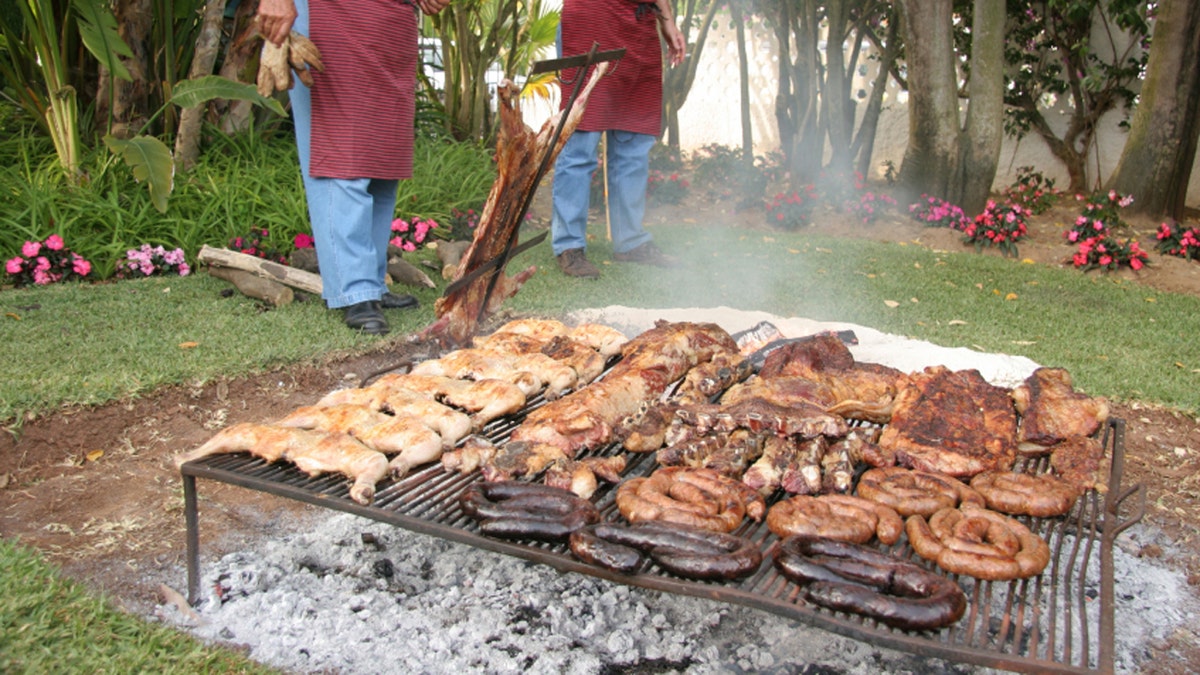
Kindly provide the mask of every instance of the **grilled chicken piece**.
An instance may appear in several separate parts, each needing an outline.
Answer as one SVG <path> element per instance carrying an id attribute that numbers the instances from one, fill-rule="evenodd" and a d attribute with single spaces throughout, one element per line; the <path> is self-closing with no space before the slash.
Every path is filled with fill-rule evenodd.
<path id="1" fill-rule="evenodd" d="M 517 367 L 532 367 L 552 369 L 541 377 L 547 384 L 547 390 L 554 399 L 566 390 L 595 379 L 603 370 L 605 363 L 601 355 L 587 346 L 564 335 L 555 336 L 545 340 L 525 334 L 501 330 L 488 336 L 474 339 L 476 347 L 504 356 Z M 569 368 L 572 372 L 568 374 L 562 372 L 560 368 Z"/>
<path id="2" fill-rule="evenodd" d="M 311 406 L 302 407 L 277 422 L 278 426 L 320 430 L 328 432 L 350 434 L 368 447 L 389 455 L 402 454 L 405 458 L 402 462 L 397 457 L 391 464 L 395 475 L 403 475 L 413 458 L 432 457 L 425 462 L 437 459 L 443 448 L 443 440 L 441 436 L 418 420 L 410 417 L 396 417 L 372 410 L 364 406 L 352 404 L 342 404 L 328 407 Z"/>
<path id="3" fill-rule="evenodd" d="M 486 336 L 475 337 L 472 344 L 477 348 L 499 353 L 518 354 L 539 353 L 548 342 L 548 339 L 544 340 L 522 333 L 508 331 L 503 329 Z"/>
<path id="4" fill-rule="evenodd" d="M 417 392 L 442 403 L 466 410 L 471 416 L 474 428 L 478 430 L 492 420 L 518 411 L 526 404 L 526 395 L 518 386 L 508 381 L 496 379 L 464 380 L 434 375 L 408 374 L 388 374 L 381 377 L 373 384 L 390 389 L 400 388 Z"/>
<path id="5" fill-rule="evenodd" d="M 374 497 L 376 483 L 387 475 L 389 468 L 388 460 L 383 454 L 367 447 L 349 435 L 337 433 L 249 423 L 240 423 L 220 431 L 211 439 L 194 450 L 179 456 L 176 461 L 178 465 L 209 455 L 248 452 L 269 462 L 285 459 L 293 463 L 302 471 L 313 477 L 327 473 L 341 473 L 354 481 L 350 491 L 351 499 L 363 505 L 370 504 Z"/>
<path id="6" fill-rule="evenodd" d="M 540 352 L 507 356 L 506 359 L 513 368 L 531 373 L 545 383 L 544 396 L 551 401 L 558 398 L 568 391 L 576 387 L 579 379 L 578 374 L 572 367 Z"/>
<path id="7" fill-rule="evenodd" d="M 620 354 L 624 346 L 629 340 L 624 334 L 614 328 L 602 324 L 584 322 L 569 330 L 567 336 L 593 348 L 606 358 Z"/>
<path id="8" fill-rule="evenodd" d="M 530 413 L 522 424 L 512 432 L 512 441 L 552 445 L 569 457 L 574 457 L 581 448 L 594 448 L 613 441 L 615 429 L 623 420 L 638 413 L 644 405 L 661 397 L 671 383 L 681 378 L 695 364 L 710 361 L 719 353 L 736 353 L 736 344 L 727 332 L 714 324 L 674 323 L 661 322 L 625 345 L 623 359 L 614 366 L 603 380 L 582 388 L 570 396 L 552 402 Z"/>
<path id="9" fill-rule="evenodd" d="M 441 457 L 441 464 L 446 471 L 456 471 L 460 473 L 470 473 L 493 459 L 498 450 L 497 446 L 484 437 L 471 435 L 459 447 L 444 452 Z"/>
<path id="10" fill-rule="evenodd" d="M 590 347 L 606 358 L 620 353 L 622 347 L 629 339 L 618 330 L 602 324 L 586 322 L 572 328 L 556 320 L 538 319 L 521 319 L 508 322 L 499 328 L 494 334 L 507 333 L 531 337 L 544 343 L 558 337 L 569 337 Z"/>
<path id="11" fill-rule="evenodd" d="M 882 433 L 878 444 L 882 449 L 895 453 L 899 465 L 924 471 L 939 472 L 963 479 L 986 471 L 1010 470 L 1016 458 L 1016 415 L 1007 390 L 987 383 L 976 369 L 952 371 L 942 366 L 933 366 L 911 376 L 910 381 L 897 397 L 891 421 Z"/>
<path id="12" fill-rule="evenodd" d="M 546 342 L 540 351 L 544 354 L 571 367 L 576 371 L 579 385 L 586 384 L 596 379 L 604 370 L 606 359 L 598 352 L 587 345 L 568 336 L 557 336 Z"/>
<path id="13" fill-rule="evenodd" d="M 510 382 L 518 386 L 526 396 L 532 396 L 541 391 L 544 383 L 532 373 L 514 368 L 505 358 L 495 352 L 473 348 L 452 351 L 439 358 L 420 362 L 410 370 L 414 374 L 443 376 L 455 379 L 498 379 Z"/>
<path id="14" fill-rule="evenodd" d="M 502 333 L 509 333 L 531 337 L 544 343 L 555 337 L 567 335 L 570 329 L 562 322 L 552 319 L 525 318 L 507 322 L 494 332 L 497 334 Z"/>
<path id="15" fill-rule="evenodd" d="M 468 415 L 438 402 L 432 398 L 415 391 L 376 382 L 369 387 L 338 390 L 330 393 L 317 402 L 316 407 L 326 407 L 347 404 L 364 406 L 377 411 L 388 411 L 396 416 L 416 419 L 440 435 L 445 448 L 451 448 L 471 431 L 472 421 Z"/>
<path id="16" fill-rule="evenodd" d="M 1019 441 L 1023 444 L 1021 450 L 1036 453 L 1045 452 L 1046 448 L 1064 439 L 1079 436 L 1092 436 L 1108 418 L 1109 406 L 1106 399 L 1090 397 L 1074 389 L 1071 376 L 1066 369 L 1042 367 L 1036 370 L 1020 385 L 1012 390 L 1011 395 L 1017 412 L 1021 415 Z"/>

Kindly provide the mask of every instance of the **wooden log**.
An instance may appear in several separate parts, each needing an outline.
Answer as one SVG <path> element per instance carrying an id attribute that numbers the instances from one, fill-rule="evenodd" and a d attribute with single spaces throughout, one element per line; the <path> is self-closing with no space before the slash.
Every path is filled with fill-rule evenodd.
<path id="1" fill-rule="evenodd" d="M 388 260 L 387 269 L 388 273 L 395 282 L 414 287 L 436 288 L 436 283 L 427 275 L 417 267 L 399 257 L 393 257 Z"/>
<path id="2" fill-rule="evenodd" d="M 469 241 L 448 241 L 439 243 L 436 249 L 436 255 L 443 265 L 442 272 L 442 277 L 448 280 L 453 278 L 456 273 L 462 257 L 465 252 L 472 243 Z"/>
<path id="3" fill-rule="evenodd" d="M 291 288 L 275 281 L 257 276 L 249 272 L 243 270 L 215 265 L 211 265 L 208 269 L 210 275 L 230 282 L 244 295 L 269 302 L 276 307 L 291 303 L 295 297 Z"/>
<path id="4" fill-rule="evenodd" d="M 319 275 L 224 248 L 216 248 L 205 245 L 198 254 L 198 262 L 246 271 L 256 276 L 318 295 L 322 293 L 322 282 Z"/>

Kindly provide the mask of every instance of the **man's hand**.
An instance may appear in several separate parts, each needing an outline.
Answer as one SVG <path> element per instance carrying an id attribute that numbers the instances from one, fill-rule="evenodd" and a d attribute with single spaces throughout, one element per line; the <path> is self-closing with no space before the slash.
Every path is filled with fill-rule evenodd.
<path id="1" fill-rule="evenodd" d="M 417 5 L 424 14 L 429 15 L 433 15 L 438 13 L 447 6 L 449 5 L 451 0 L 416 0 Z"/>
<path id="2" fill-rule="evenodd" d="M 289 34 L 297 16 L 294 0 L 260 0 L 256 15 L 259 25 L 259 30 L 265 39 L 277 46 L 282 46 Z"/>
<path id="3" fill-rule="evenodd" d="M 668 58 L 671 65 L 676 66 L 682 63 L 686 55 L 686 41 L 682 33 L 676 25 L 672 6 L 670 0 L 656 0 L 655 5 L 659 11 L 657 16 L 663 36 L 668 46 Z"/>

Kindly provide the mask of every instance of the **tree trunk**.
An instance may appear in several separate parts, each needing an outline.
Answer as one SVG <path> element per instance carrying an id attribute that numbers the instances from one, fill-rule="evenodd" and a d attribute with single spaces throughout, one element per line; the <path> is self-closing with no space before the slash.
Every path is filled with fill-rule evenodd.
<path id="1" fill-rule="evenodd" d="M 225 0 L 209 0 L 205 5 L 202 22 L 189 72 L 189 78 L 195 78 L 211 74 L 220 48 L 223 15 L 226 4 Z M 195 165 L 198 157 L 203 116 L 207 108 L 207 104 L 202 104 L 183 111 L 181 117 L 175 145 L 175 163 L 177 171 L 188 171 Z"/>
<path id="2" fill-rule="evenodd" d="M 754 159 L 753 144 L 753 133 L 750 92 L 748 58 L 744 20 L 744 15 L 739 0 L 735 0 L 730 5 L 731 18 L 734 24 L 737 46 L 739 73 L 740 112 L 742 132 L 742 157 L 743 165 L 748 169 L 752 168 Z"/>
<path id="3" fill-rule="evenodd" d="M 148 79 L 153 55 L 148 53 L 150 32 L 153 24 L 153 10 L 151 0 L 117 0 L 112 8 L 118 25 L 118 33 L 134 54 L 134 59 L 120 57 L 132 77 L 131 81 L 113 80 L 108 109 L 112 119 L 111 133 L 120 138 L 129 137 L 136 134 L 144 124 L 147 117 L 151 85 Z"/>
<path id="4" fill-rule="evenodd" d="M 799 13 L 793 17 L 792 31 L 796 44 L 796 57 L 789 70 L 793 100 L 790 109 L 794 116 L 791 122 L 796 134 L 795 142 L 790 157 L 791 186 L 796 189 L 816 181 L 822 169 L 824 138 L 820 129 L 818 115 L 819 95 L 822 72 L 818 49 L 820 23 L 816 3 L 810 0 L 800 3 Z"/>
<path id="5" fill-rule="evenodd" d="M 252 22 L 258 2 L 243 2 L 239 3 L 235 11 L 234 19 L 233 38 L 226 49 L 219 75 L 237 82 L 254 83 L 256 78 L 260 41 L 250 37 L 253 31 Z M 215 106 L 222 132 L 230 135 L 248 130 L 255 115 L 255 106 L 251 101 L 216 101 Z"/>
<path id="6" fill-rule="evenodd" d="M 1134 112 L 1131 129 L 1118 165 L 1107 187 L 1135 197 L 1131 210 L 1156 217 L 1166 216 L 1178 220 L 1183 220 L 1186 195 L 1200 131 L 1200 5 L 1193 0 L 1165 0 L 1159 6 L 1140 103 Z"/>
<path id="7" fill-rule="evenodd" d="M 849 9 L 847 0 L 826 2 L 826 24 L 828 28 L 826 44 L 826 71 L 820 98 L 822 110 L 821 117 L 821 127 L 826 130 L 832 152 L 830 164 L 831 173 L 835 176 L 847 175 L 851 168 L 850 150 L 854 116 L 849 95 L 849 78 L 846 71 L 844 45 L 849 23 Z"/>
<path id="8" fill-rule="evenodd" d="M 1004 103 L 1003 99 L 1004 83 L 1005 0 L 974 0 L 974 13 L 971 41 L 971 71 L 969 88 L 970 100 L 966 123 L 961 164 L 961 184 L 956 202 L 967 214 L 979 213 L 984 209 L 996 174 L 1003 134 Z"/>
<path id="9" fill-rule="evenodd" d="M 951 20 L 952 0 L 900 0 L 899 5 L 901 9 L 907 58 L 909 93 L 909 138 L 900 172 L 899 183 L 912 197 L 924 193 L 951 200 L 957 190 L 960 126 L 958 110 L 957 83 Z"/>
<path id="10" fill-rule="evenodd" d="M 890 72 L 900 51 L 899 20 L 894 5 L 887 15 L 888 32 L 883 45 L 876 43 L 876 48 L 882 48 L 882 53 L 879 60 L 879 71 L 875 78 L 862 121 L 857 132 L 851 152 L 857 159 L 856 167 L 859 173 L 867 175 L 870 168 L 877 129 Z"/>
<path id="11" fill-rule="evenodd" d="M 682 15 L 676 14 L 680 19 L 679 26 L 688 44 L 688 53 L 682 65 L 664 69 L 663 98 L 664 115 L 668 131 L 667 144 L 677 152 L 680 146 L 678 112 L 686 101 L 695 78 L 708 33 L 719 4 L 716 0 L 689 0 L 686 12 Z M 691 41 L 691 27 L 694 22 L 694 14 L 697 5 L 704 6 L 701 2 L 708 2 L 705 11 L 699 22 L 699 26 L 695 41 Z"/>

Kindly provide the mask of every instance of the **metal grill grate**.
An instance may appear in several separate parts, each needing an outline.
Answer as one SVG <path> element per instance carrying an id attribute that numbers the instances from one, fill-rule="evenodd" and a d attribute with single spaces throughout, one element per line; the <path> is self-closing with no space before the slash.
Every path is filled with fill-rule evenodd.
<path id="1" fill-rule="evenodd" d="M 1112 545 L 1117 535 L 1144 516 L 1144 490 L 1141 485 L 1121 489 L 1124 422 L 1114 418 L 1104 427 L 1102 441 L 1113 462 L 1108 494 L 1088 491 L 1064 518 L 1020 519 L 1049 543 L 1052 555 L 1047 571 L 1035 578 L 1008 582 L 989 582 L 953 576 L 968 594 L 969 611 L 957 624 L 939 631 L 914 633 L 894 629 L 860 616 L 818 608 L 803 601 L 800 587 L 776 571 L 769 558 L 779 539 L 763 524 L 746 521 L 736 533 L 759 543 L 768 558 L 755 574 L 741 581 L 709 582 L 680 579 L 649 562 L 636 574 L 624 575 L 579 562 L 565 544 L 508 541 L 483 536 L 458 505 L 459 496 L 481 475 L 448 473 L 436 462 L 397 481 L 380 482 L 373 505 L 363 506 L 349 499 L 349 482 L 339 475 L 310 478 L 290 464 L 268 464 L 247 454 L 215 455 L 182 465 L 187 525 L 189 601 L 198 601 L 199 545 L 196 478 L 205 478 L 358 515 L 414 531 L 546 564 L 561 571 L 573 571 L 645 588 L 736 603 L 781 615 L 868 643 L 953 661 L 1020 671 L 1057 672 L 1113 672 L 1114 615 Z M 649 475 L 658 466 L 652 454 L 629 454 L 624 478 Z M 602 485 L 593 498 L 606 520 L 621 520 L 614 502 L 615 486 Z M 493 422 L 483 433 L 493 441 L 503 442 L 524 415 Z M 902 539 L 887 551 L 928 567 Z M 616 444 L 584 455 L 607 456 L 624 450 Z M 1044 457 L 1028 468 L 1041 472 L 1050 470 Z M 1125 502 L 1136 494 L 1139 503 L 1128 509 Z M 1120 510 L 1133 511 L 1122 520 Z M 768 505 L 784 497 L 777 493 Z"/>

